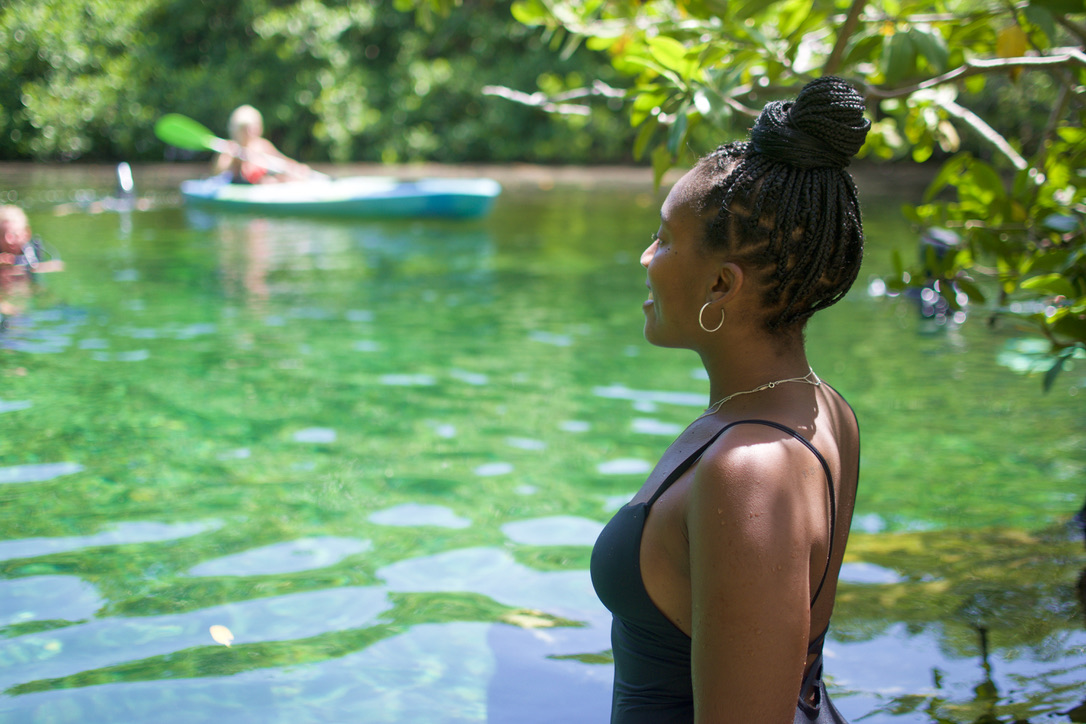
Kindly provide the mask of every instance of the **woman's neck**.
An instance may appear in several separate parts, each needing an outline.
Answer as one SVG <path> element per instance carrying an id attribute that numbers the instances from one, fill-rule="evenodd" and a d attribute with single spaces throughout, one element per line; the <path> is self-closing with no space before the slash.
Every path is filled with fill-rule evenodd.
<path id="1" fill-rule="evenodd" d="M 719 354 L 703 353 L 702 360 L 709 378 L 710 385 L 709 400 L 714 403 L 736 393 L 752 390 L 768 383 L 801 378 L 810 373 L 811 369 L 801 340 L 796 344 L 775 344 L 776 340 L 767 340 L 762 344 L 737 345 Z"/>

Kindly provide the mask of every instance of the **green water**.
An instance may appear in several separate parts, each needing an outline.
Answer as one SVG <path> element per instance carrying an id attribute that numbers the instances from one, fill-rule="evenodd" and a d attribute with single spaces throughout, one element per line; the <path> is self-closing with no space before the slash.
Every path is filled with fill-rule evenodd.
<path id="1" fill-rule="evenodd" d="M 693 354 L 649 347 L 640 336 L 644 273 L 637 260 L 657 222 L 660 195 L 643 185 L 539 185 L 508 182 L 491 218 L 474 222 L 342 222 L 193 214 L 180 207 L 175 176 L 135 170 L 150 210 L 94 213 L 88 202 L 111 193 L 107 172 L 3 166 L 0 193 L 27 205 L 34 228 L 65 259 L 0 339 L 0 722 L 605 722 L 610 697 L 609 618 L 592 593 L 587 571 L 591 542 L 671 439 L 704 406 L 707 384 Z M 808 336 L 813 367 L 852 401 L 865 435 L 857 516 L 827 652 L 827 671 L 837 705 L 850 719 L 868 722 L 1085 721 L 1083 714 L 1063 714 L 1086 699 L 1086 632 L 1074 582 L 1086 562 L 1067 522 L 1086 494 L 1086 377 L 1081 365 L 1060 377 L 1052 392 L 1006 365 L 1014 330 L 987 328 L 978 309 L 965 325 L 933 326 L 908 301 L 870 296 L 867 283 L 889 266 L 890 248 L 913 248 L 894 198 L 868 197 L 868 260 L 853 294 L 812 321 Z M 217 644 L 208 629 L 229 628 L 232 646 Z"/>

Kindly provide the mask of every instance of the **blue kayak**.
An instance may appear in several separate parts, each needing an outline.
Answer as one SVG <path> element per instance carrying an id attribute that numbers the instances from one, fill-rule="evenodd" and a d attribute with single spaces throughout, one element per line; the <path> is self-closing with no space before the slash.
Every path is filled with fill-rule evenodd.
<path id="1" fill-rule="evenodd" d="M 252 185 L 232 184 L 223 175 L 206 179 L 181 182 L 181 191 L 186 203 L 200 208 L 282 215 L 298 215 L 367 218 L 479 218 L 488 214 L 501 190 L 500 184 L 492 179 L 480 178 L 429 178 L 412 181 L 403 181 L 388 177 L 353 177 Z"/>

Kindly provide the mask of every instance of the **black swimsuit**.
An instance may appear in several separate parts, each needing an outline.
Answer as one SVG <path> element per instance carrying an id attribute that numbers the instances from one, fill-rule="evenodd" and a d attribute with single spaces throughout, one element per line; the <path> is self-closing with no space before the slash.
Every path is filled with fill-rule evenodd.
<path id="1" fill-rule="evenodd" d="M 715 440 L 736 424 L 761 424 L 776 428 L 798 439 L 818 458 L 825 472 L 830 496 L 830 548 L 826 569 L 812 599 L 812 607 L 826 580 L 836 527 L 836 506 L 832 476 L 826 461 L 810 442 L 788 427 L 766 420 L 743 420 L 727 425 L 679 465 L 666 479 L 647 502 L 627 505 L 620 509 L 602 531 L 593 549 L 590 568 L 593 585 L 601 601 L 613 613 L 612 644 L 615 668 L 611 722 L 615 724 L 688 724 L 694 720 L 694 710 L 690 659 L 691 640 L 658 609 L 645 590 L 640 567 L 640 547 L 645 520 L 652 504 L 693 465 Z M 808 653 L 819 655 L 805 675 L 794 721 L 845 722 L 827 698 L 821 680 L 824 631 L 809 644 Z M 809 694 L 816 687 L 815 706 L 806 704 Z"/>

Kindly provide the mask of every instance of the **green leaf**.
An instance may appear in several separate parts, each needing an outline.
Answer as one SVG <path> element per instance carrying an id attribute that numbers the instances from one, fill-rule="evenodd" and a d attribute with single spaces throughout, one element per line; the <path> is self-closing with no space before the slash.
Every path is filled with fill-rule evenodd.
<path id="1" fill-rule="evenodd" d="M 661 143 L 656 146 L 653 151 L 652 158 L 654 177 L 654 187 L 659 188 L 663 178 L 666 173 L 673 165 L 673 156 L 669 153 L 665 144 Z"/>
<path id="2" fill-rule="evenodd" d="M 688 117 L 685 109 L 680 111 L 669 129 L 667 143 L 667 149 L 672 156 L 678 156 L 682 148 L 682 144 L 687 132 L 688 122 Z"/>
<path id="3" fill-rule="evenodd" d="M 843 63 L 846 67 L 855 65 L 861 62 L 870 62 L 873 58 L 877 49 L 883 45 L 883 37 L 876 32 L 872 31 L 864 33 L 858 33 L 850 39 L 847 45 Z"/>
<path id="4" fill-rule="evenodd" d="M 511 13 L 514 18 L 521 23 L 529 26 L 538 25 L 544 23 L 548 15 L 547 10 L 543 3 L 538 0 L 518 0 L 511 5 Z"/>
<path id="5" fill-rule="evenodd" d="M 1080 127 L 1064 126 L 1057 129 L 1057 133 L 1060 138 L 1070 144 L 1078 144 L 1086 141 L 1086 128 Z"/>
<path id="6" fill-rule="evenodd" d="M 885 39 L 883 46 L 882 69 L 888 83 L 898 83 L 913 73 L 915 66 L 916 49 L 907 32 L 897 32 Z"/>
<path id="7" fill-rule="evenodd" d="M 948 185 L 954 185 L 973 158 L 969 153 L 962 153 L 954 156 L 946 161 L 929 185 L 923 196 L 923 202 L 928 203 L 941 191 Z"/>
<path id="8" fill-rule="evenodd" d="M 1083 5 L 1082 0 L 1032 0 L 1031 5 L 1036 5 L 1044 8 L 1054 15 L 1060 15 L 1081 14 L 1083 11 Z"/>
<path id="9" fill-rule="evenodd" d="M 909 38 L 918 53 L 925 58 L 936 73 L 946 72 L 949 54 L 946 43 L 940 33 L 916 27 L 912 27 L 908 32 Z"/>
<path id="10" fill-rule="evenodd" d="M 973 282 L 969 280 L 959 278 L 954 281 L 958 286 L 968 297 L 971 302 L 982 303 L 986 302 L 986 297 L 978 286 Z"/>
<path id="11" fill-rule="evenodd" d="M 643 156 L 648 144 L 659 125 L 658 119 L 654 116 L 650 116 L 642 123 L 633 147 L 633 154 L 634 158 L 640 160 Z"/>
<path id="12" fill-rule="evenodd" d="M 918 163 L 922 163 L 928 160 L 931 156 L 933 152 L 933 146 L 930 142 L 926 142 L 913 147 L 911 154 L 913 160 Z"/>
<path id="13" fill-rule="evenodd" d="M 1052 324 L 1052 329 L 1055 334 L 1066 338 L 1078 340 L 1080 344 L 1086 344 L 1086 315 L 1080 314 L 1065 314 Z"/>
<path id="14" fill-rule="evenodd" d="M 957 294 L 952 285 L 943 280 L 939 285 L 939 293 L 947 303 L 949 307 L 952 311 L 960 311 L 961 307 L 957 299 Z"/>
<path id="15" fill-rule="evenodd" d="M 986 77 L 982 74 L 967 77 L 964 81 L 965 89 L 971 94 L 978 95 L 982 93 L 986 85 L 987 81 Z"/>
<path id="16" fill-rule="evenodd" d="M 1053 364 L 1045 374 L 1043 380 L 1043 388 L 1044 392 L 1048 392 L 1051 388 L 1056 378 L 1062 369 L 1069 356 L 1067 355 L 1062 355 L 1057 358 Z"/>
<path id="17" fill-rule="evenodd" d="M 1024 289 L 1051 296 L 1077 297 L 1076 289 L 1069 280 L 1060 274 L 1048 274 L 1043 276 L 1032 277 L 1021 282 L 1020 286 Z"/>
<path id="18" fill-rule="evenodd" d="M 634 55 L 629 55 L 624 59 L 627 64 L 643 67 L 654 72 L 655 74 L 666 78 L 672 82 L 677 87 L 681 87 L 682 83 L 680 78 L 676 74 L 657 62 L 652 58 Z"/>
<path id="19" fill-rule="evenodd" d="M 996 170 L 989 164 L 974 158 L 971 162 L 965 178 L 962 182 L 972 181 L 972 185 L 978 190 L 982 191 L 982 201 L 989 204 L 993 201 L 1006 199 L 1006 192 L 1002 179 Z M 958 185 L 960 190 L 967 184 L 963 183 Z"/>
<path id="20" fill-rule="evenodd" d="M 681 76 L 683 71 L 690 63 L 685 60 L 686 48 L 682 43 L 668 36 L 659 36 L 648 39 L 649 49 L 653 59 L 663 67 L 678 72 Z"/>
<path id="21" fill-rule="evenodd" d="M 1043 6 L 1031 2 L 1024 10 L 1025 16 L 1029 22 L 1039 28 L 1050 42 L 1057 38 L 1056 23 L 1051 11 Z"/>
<path id="22" fill-rule="evenodd" d="M 667 100 L 667 94 L 659 90 L 657 85 L 645 86 L 646 90 L 635 89 L 635 94 L 631 109 L 631 125 L 638 128 L 647 118 L 656 116 L 653 111 L 664 104 Z"/>
<path id="23" fill-rule="evenodd" d="M 766 10 L 783 0 L 740 0 L 740 2 L 734 2 L 732 6 L 731 17 L 735 20 L 742 21 Z"/>

